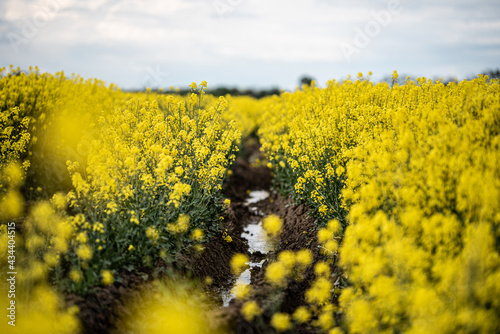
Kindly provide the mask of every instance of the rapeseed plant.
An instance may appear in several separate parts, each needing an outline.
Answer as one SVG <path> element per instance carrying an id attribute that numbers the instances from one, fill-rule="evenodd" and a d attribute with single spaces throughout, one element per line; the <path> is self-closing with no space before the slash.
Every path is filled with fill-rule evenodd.
<path id="1" fill-rule="evenodd" d="M 249 268 L 249 267 L 248 263 L 251 261 L 247 255 L 240 253 L 236 253 L 232 258 L 230 263 L 233 274 L 238 275 L 242 273 L 245 270 Z"/>
<path id="2" fill-rule="evenodd" d="M 317 237 L 321 252 L 337 263 L 336 253 L 340 253 L 340 263 L 351 286 L 341 289 L 340 304 L 344 317 L 343 329 L 352 333 L 376 332 L 385 330 L 417 332 L 455 332 L 465 329 L 484 333 L 499 330 L 500 324 L 493 314 L 499 313 L 497 295 L 500 251 L 497 232 L 500 220 L 497 211 L 500 196 L 499 163 L 500 86 L 498 80 L 490 80 L 485 76 L 446 85 L 424 78 L 400 84 L 394 71 L 391 86 L 385 83 L 375 84 L 358 75 L 358 80 L 330 81 L 324 89 L 312 86 L 268 100 L 264 116 L 268 121 L 261 124 L 259 131 L 262 147 L 275 174 L 275 183 L 299 202 L 304 202 L 314 209 L 319 225 Z M 321 262 L 315 266 L 317 277 L 305 297 L 309 303 L 320 304 L 328 302 L 332 297 L 331 271 L 329 263 Z M 331 328 L 330 315 L 320 313 L 316 324 L 324 331 L 340 332 L 340 328 Z"/>
<path id="3" fill-rule="evenodd" d="M 242 316 L 243 316 L 245 320 L 249 322 L 253 321 L 255 317 L 259 316 L 263 313 L 256 301 L 248 301 L 243 304 L 243 305 L 241 309 Z"/>
<path id="4" fill-rule="evenodd" d="M 278 332 L 282 332 L 286 331 L 290 329 L 292 325 L 290 318 L 290 315 L 285 313 L 277 312 L 278 313 L 274 313 L 271 319 L 271 326 L 275 328 Z"/>

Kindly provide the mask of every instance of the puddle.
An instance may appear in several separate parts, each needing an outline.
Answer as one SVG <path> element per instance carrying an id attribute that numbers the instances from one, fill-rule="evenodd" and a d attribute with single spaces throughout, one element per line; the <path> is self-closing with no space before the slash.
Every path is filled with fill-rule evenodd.
<path id="1" fill-rule="evenodd" d="M 241 237 L 247 240 L 249 247 L 249 253 L 252 254 L 256 252 L 261 252 L 262 254 L 266 254 L 273 249 L 270 244 L 265 231 L 262 226 L 262 222 L 260 219 L 257 224 L 250 224 L 245 227 L 244 231 L 241 235 Z"/>
<path id="2" fill-rule="evenodd" d="M 254 191 L 251 191 L 248 197 L 245 202 L 245 204 L 249 205 L 250 204 L 254 204 L 260 201 L 264 200 L 269 197 L 269 192 L 268 192 L 264 190 L 258 190 Z"/>
<path id="3" fill-rule="evenodd" d="M 262 220 L 259 218 L 254 218 L 248 225 L 244 227 L 241 237 L 247 241 L 249 248 L 249 253 L 252 254 L 259 252 L 265 255 L 271 251 L 272 251 L 272 246 L 262 226 Z M 251 205 L 257 203 L 269 197 L 269 192 L 261 190 L 250 192 L 245 204 L 249 206 L 249 212 L 259 216 L 263 217 L 264 213 L 260 211 L 257 207 Z M 233 286 L 240 284 L 250 284 L 251 280 L 251 270 L 254 268 L 261 268 L 265 260 L 265 259 L 258 262 L 247 262 L 250 268 L 241 273 L 236 280 Z M 231 301 L 235 298 L 234 294 L 231 292 L 232 288 L 221 292 L 221 294 L 223 301 L 223 307 L 227 307 Z"/>
<path id="4" fill-rule="evenodd" d="M 251 213 L 255 215 L 263 217 L 265 216 L 264 212 L 262 212 L 259 208 L 255 207 L 250 207 L 248 208 Z"/>
<path id="5" fill-rule="evenodd" d="M 261 268 L 265 260 L 266 259 L 264 259 L 259 262 L 250 262 L 246 263 L 249 264 L 250 268 L 243 271 L 230 289 L 222 292 L 221 294 L 223 302 L 223 307 L 227 307 L 229 305 L 230 301 L 234 299 L 235 295 L 231 291 L 233 287 L 239 284 L 250 284 L 251 282 L 251 269 L 257 267 Z"/>

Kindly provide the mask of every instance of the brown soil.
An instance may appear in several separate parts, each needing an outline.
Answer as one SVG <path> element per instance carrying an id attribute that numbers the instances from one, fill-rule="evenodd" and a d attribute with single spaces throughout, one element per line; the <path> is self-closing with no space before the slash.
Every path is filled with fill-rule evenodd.
<path id="1" fill-rule="evenodd" d="M 240 219 L 234 223 L 240 225 L 238 232 L 246 225 L 252 214 L 246 207 L 241 205 L 247 196 L 247 190 L 266 190 L 272 192 L 270 197 L 256 204 L 260 210 L 267 215 L 275 214 L 281 217 L 284 223 L 283 230 L 274 254 L 270 254 L 261 269 L 255 269 L 252 273 L 252 287 L 254 294 L 251 298 L 257 301 L 263 310 L 264 324 L 247 323 L 240 314 L 241 302 L 232 301 L 226 309 L 226 314 L 229 318 L 232 330 L 231 332 L 244 333 L 261 333 L 274 332 L 268 325 L 272 314 L 276 311 L 291 313 L 299 306 L 306 304 L 304 300 L 305 291 L 310 287 L 311 281 L 315 278 L 312 265 L 305 273 L 301 281 L 293 281 L 282 291 L 277 291 L 267 283 L 264 278 L 265 269 L 276 254 L 284 250 L 290 250 L 295 251 L 306 248 L 312 249 L 314 256 L 314 263 L 323 258 L 319 253 L 316 240 L 316 229 L 315 220 L 309 213 L 308 208 L 304 205 L 297 205 L 289 198 L 285 198 L 278 193 L 270 191 L 272 178 L 270 170 L 265 166 L 253 167 L 248 162 L 254 157 L 259 157 L 259 146 L 257 143 L 247 148 L 248 154 L 238 161 L 232 177 L 226 189 L 226 195 L 233 200 L 240 201 L 231 203 L 239 210 L 235 218 Z M 316 331 L 307 324 L 295 329 L 295 333 L 311 333 Z"/>
<path id="2" fill-rule="evenodd" d="M 247 253 L 248 247 L 240 237 L 244 227 L 248 224 L 253 215 L 244 204 L 248 190 L 271 190 L 272 173 L 266 166 L 256 166 L 250 163 L 260 156 L 258 141 L 254 140 L 246 148 L 245 152 L 237 160 L 233 170 L 233 174 L 225 184 L 223 192 L 231 201 L 227 216 L 223 223 L 223 227 L 232 238 L 232 242 L 228 243 L 219 236 L 214 237 L 205 245 L 206 249 L 201 255 L 187 254 L 180 256 L 176 273 L 204 281 L 207 276 L 213 279 L 212 285 L 205 287 L 211 292 L 218 305 L 222 304 L 219 291 L 231 285 L 232 276 L 229 263 L 235 253 Z M 93 292 L 82 297 L 71 295 L 66 298 L 68 305 L 75 304 L 79 306 L 84 333 L 110 333 L 119 332 L 121 318 L 131 316 L 126 304 L 129 298 L 140 298 L 138 288 L 158 275 L 153 269 L 144 269 L 142 273 L 133 273 L 127 272 L 120 275 L 122 281 L 107 287 L 99 287 Z M 269 198 L 257 204 L 260 210 L 267 214 L 275 213 L 284 219 L 283 231 L 277 246 L 276 253 L 286 249 L 298 250 L 306 247 L 313 250 L 316 262 L 320 256 L 316 246 L 314 220 L 304 205 L 296 205 L 289 199 L 273 192 Z M 281 306 L 280 311 L 292 313 L 298 305 L 304 305 L 304 294 L 314 276 L 311 268 L 305 273 L 303 281 L 291 283 L 285 290 L 278 293 L 264 281 L 264 271 L 268 263 L 266 260 L 262 269 L 254 271 L 252 275 L 252 285 L 255 292 L 253 297 L 264 309 L 264 319 L 267 324 L 273 312 L 273 302 L 280 301 Z M 232 301 L 229 306 L 218 311 L 216 316 L 229 324 L 230 332 L 241 333 L 257 333 L 266 332 L 265 327 L 247 323 L 240 315 L 241 302 Z M 308 327 L 298 328 L 299 333 L 311 333 Z M 275 296 L 273 300 L 269 300 L 270 295 Z"/>

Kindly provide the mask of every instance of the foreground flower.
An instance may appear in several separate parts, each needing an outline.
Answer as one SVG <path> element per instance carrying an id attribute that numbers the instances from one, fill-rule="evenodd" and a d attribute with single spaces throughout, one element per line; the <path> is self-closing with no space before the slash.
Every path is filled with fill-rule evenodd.
<path id="1" fill-rule="evenodd" d="M 286 331 L 291 328 L 290 314 L 282 313 L 278 312 L 273 315 L 271 319 L 271 324 L 278 332 L 282 332 Z"/>
<path id="2" fill-rule="evenodd" d="M 90 260 L 92 257 L 92 250 L 90 246 L 88 245 L 81 245 L 76 249 L 76 253 L 79 258 L 85 261 Z"/>
<path id="3" fill-rule="evenodd" d="M 109 285 L 113 284 L 114 280 L 113 273 L 109 270 L 103 270 L 101 271 L 102 279 L 102 284 L 105 285 Z"/>
<path id="4" fill-rule="evenodd" d="M 256 301 L 249 301 L 244 304 L 241 309 L 241 312 L 243 316 L 246 321 L 250 322 L 257 316 L 261 315 L 263 313 L 262 312 Z"/>
<path id="5" fill-rule="evenodd" d="M 231 265 L 232 270 L 235 275 L 239 275 L 241 273 L 249 267 L 247 263 L 251 260 L 249 258 L 246 254 L 236 253 L 232 258 L 230 263 Z"/>
<path id="6" fill-rule="evenodd" d="M 281 218 L 276 215 L 269 215 L 263 219 L 263 227 L 265 231 L 266 231 L 268 235 L 274 238 L 278 236 L 281 232 L 283 224 L 283 222 Z"/>

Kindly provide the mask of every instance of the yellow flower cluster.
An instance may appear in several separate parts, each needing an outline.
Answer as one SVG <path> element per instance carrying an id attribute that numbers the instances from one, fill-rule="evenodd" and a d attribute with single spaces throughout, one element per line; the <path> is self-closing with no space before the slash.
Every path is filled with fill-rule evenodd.
<path id="1" fill-rule="evenodd" d="M 338 251 L 339 245 L 338 241 L 341 237 L 342 227 L 341 223 L 336 219 L 331 219 L 327 224 L 327 228 L 321 228 L 318 232 L 317 237 L 318 243 L 322 245 L 321 252 L 325 255 L 332 256 Z"/>
<path id="2" fill-rule="evenodd" d="M 238 281 L 231 290 L 237 300 L 243 300 L 250 294 L 251 288 L 249 284 L 242 282 Z"/>
<path id="3" fill-rule="evenodd" d="M 262 223 L 262 227 L 271 238 L 277 238 L 281 232 L 282 230 L 283 222 L 282 220 L 279 216 L 271 214 L 273 215 L 266 216 L 263 220 Z"/>
<path id="4" fill-rule="evenodd" d="M 122 92 L 112 85 L 106 87 L 101 80 L 84 80 L 78 76 L 67 78 L 62 71 L 55 74 L 41 73 L 36 67 L 24 72 L 12 66 L 8 69 L 0 68 L 0 136 L 0 163 L 19 160 L 27 172 L 27 181 L 30 185 L 30 197 L 37 198 L 42 194 L 48 197 L 59 190 L 70 190 L 71 180 L 66 170 L 66 160 L 84 161 L 88 152 L 88 145 L 79 146 L 81 137 L 86 136 L 96 140 L 96 131 L 92 127 L 100 111 L 112 108 L 130 98 L 131 94 Z"/>
<path id="5" fill-rule="evenodd" d="M 67 77 L 61 72 L 54 74 L 40 73 L 37 67 L 24 72 L 11 66 L 8 70 L 0 67 L 0 208 L 1 220 L 8 220 L 21 216 L 24 201 L 19 190 L 18 174 L 26 176 L 26 193 L 30 200 L 53 197 L 52 203 L 59 211 L 68 208 L 76 215 L 68 218 L 76 237 L 66 244 L 69 250 L 69 269 L 58 271 L 74 282 L 71 289 L 80 291 L 99 283 L 102 270 L 113 271 L 123 265 L 143 265 L 145 259 L 153 259 L 161 253 L 174 253 L 180 249 L 193 246 L 201 251 L 204 234 L 220 232 L 218 217 L 225 211 L 220 192 L 223 181 L 238 149 L 241 133 L 236 123 L 229 114 L 236 114 L 235 109 L 228 113 L 228 100 L 205 95 L 207 83 L 193 84 L 191 94 L 186 96 L 152 93 L 126 93 L 112 85 L 107 86 L 100 80 L 84 80 L 78 76 Z M 35 248 L 41 242 L 35 238 L 29 244 Z M 111 281 L 108 276 L 103 276 L 103 283 Z M 6 167 L 19 161 L 17 167 Z M 53 263 L 55 256 L 47 256 Z"/>
<path id="6" fill-rule="evenodd" d="M 264 102 L 262 107 L 265 111 L 261 118 L 265 119 L 258 131 L 263 150 L 275 173 L 275 179 L 283 190 L 293 195 L 298 201 L 304 201 L 314 208 L 320 217 L 343 218 L 344 211 L 340 204 L 339 198 L 342 187 L 343 173 L 347 159 L 346 154 L 349 148 L 356 144 L 359 127 L 357 120 L 362 117 L 368 122 L 362 126 L 370 126 L 376 123 L 377 111 L 364 108 L 369 102 L 373 93 L 373 85 L 367 81 L 345 82 L 341 84 L 333 80 L 327 83 L 327 88 L 321 89 L 312 85 L 291 93 L 284 93 L 279 97 L 271 98 Z M 359 92 L 366 92 L 366 96 L 360 99 Z"/>
<path id="7" fill-rule="evenodd" d="M 277 261 L 270 263 L 266 269 L 265 276 L 266 281 L 272 285 L 278 287 L 284 287 L 290 279 L 302 280 L 305 270 L 311 265 L 313 257 L 312 252 L 308 249 L 303 249 L 296 252 L 285 250 L 279 253 L 277 257 Z"/>
<path id="8" fill-rule="evenodd" d="M 249 322 L 253 321 L 255 317 L 262 315 L 262 311 L 256 301 L 249 301 L 244 303 L 241 309 L 242 316 L 243 316 L 245 320 Z"/>
<path id="9" fill-rule="evenodd" d="M 261 107 L 262 103 L 270 98 L 263 98 L 258 100 L 249 96 L 230 96 L 226 96 L 228 104 L 227 112 L 223 116 L 227 123 L 236 121 L 237 127 L 242 133 L 242 138 L 248 138 L 251 134 L 255 132 L 262 122 L 262 114 Z"/>
<path id="10" fill-rule="evenodd" d="M 285 313 L 277 312 L 278 313 L 274 313 L 271 319 L 271 326 L 275 328 L 278 332 L 282 332 L 286 331 L 291 328 L 292 325 L 290 319 L 290 315 Z"/>
<path id="11" fill-rule="evenodd" d="M 55 304 L 54 294 L 43 286 L 50 272 L 69 281 L 70 289 L 81 292 L 95 284 L 113 285 L 115 271 L 125 265 L 151 264 L 158 256 L 164 259 L 190 245 L 202 252 L 201 241 L 217 232 L 229 243 L 233 239 L 218 226 L 230 204 L 219 192 L 240 144 L 241 133 L 246 137 L 258 130 L 268 167 L 273 169 L 276 184 L 299 201 L 312 207 L 321 227 L 316 236 L 323 259 L 314 265 L 315 278 L 304 296 L 308 306 L 301 306 L 292 313 L 274 313 L 269 324 L 278 332 L 289 330 L 294 323 L 309 323 L 323 331 L 341 332 L 335 323 L 334 291 L 338 296 L 338 273 L 332 273 L 332 265 L 337 264 L 337 253 L 350 285 L 341 291 L 340 304 L 345 330 L 353 333 L 376 332 L 497 332 L 500 327 L 500 124 L 500 82 L 483 77 L 445 85 L 422 78 L 399 85 L 397 72 L 392 73 L 393 84 L 374 84 L 359 74 L 357 80 L 329 81 L 323 89 L 312 84 L 294 92 L 257 100 L 247 97 L 215 97 L 206 95 L 207 82 L 191 84 L 192 92 L 187 97 L 153 93 L 125 93 L 98 80 L 39 73 L 37 67 L 25 73 L 13 68 L 0 68 L 0 222 L 22 217 L 25 202 L 19 190 L 24 181 L 29 203 L 42 197 L 53 199 L 33 205 L 17 239 L 19 250 L 27 259 L 19 264 L 19 285 L 32 292 L 23 312 L 37 319 L 39 299 L 48 305 L 48 320 L 55 314 L 61 315 L 50 330 L 59 332 L 58 325 L 77 330 L 74 312 L 62 312 Z M 301 280 L 306 269 L 314 262 L 311 250 L 279 252 L 277 260 L 267 266 L 264 277 L 274 287 L 284 288 L 291 279 Z M 158 319 L 181 310 L 180 318 L 193 310 L 189 307 L 166 306 L 163 300 L 155 299 L 154 310 L 131 326 L 154 333 Z M 265 217 L 262 227 L 273 237 L 279 236 L 284 224 L 278 216 Z M 263 313 L 257 302 L 247 301 L 240 312 L 248 322 Z M 230 262 L 236 275 L 247 268 L 248 257 L 239 253 Z M 250 286 L 242 285 L 234 288 L 238 300 L 250 296 Z M 0 228 L 0 239 L 6 241 L 7 230 Z M 181 330 L 195 332 L 200 328 L 184 327 L 179 323 Z M 72 217 L 61 213 L 69 207 Z M 68 261 L 58 268 L 62 256 Z"/>
<path id="12" fill-rule="evenodd" d="M 92 254 L 82 247 L 76 248 L 76 257 L 93 261 L 93 267 L 102 270 L 102 262 L 111 263 L 111 268 L 116 269 L 126 262 L 140 264 L 146 258 L 150 262 L 161 254 L 172 253 L 193 245 L 198 252 L 203 250 L 202 242 L 206 229 L 219 230 L 216 217 L 223 212 L 224 206 L 219 198 L 223 178 L 234 157 L 241 134 L 233 122 L 225 122 L 222 117 L 227 104 L 224 98 L 216 99 L 204 95 L 205 85 L 201 84 L 199 89 L 186 98 L 169 95 L 151 95 L 146 98 L 140 94 L 113 109 L 108 109 L 95 118 L 96 137 L 92 140 L 84 136 L 80 143 L 89 147 L 84 167 L 76 161 L 67 163 L 74 189 L 68 195 L 69 206 L 89 221 L 76 224 L 78 230 L 87 232 L 90 243 L 94 245 Z M 103 228 L 89 230 L 95 221 L 102 222 Z M 99 278 L 98 272 L 89 277 Z M 215 104 L 209 106 L 205 99 Z M 116 258 L 116 253 L 124 255 Z"/>
<path id="13" fill-rule="evenodd" d="M 240 253 L 236 253 L 232 258 L 230 262 L 231 267 L 232 271 L 235 275 L 239 275 L 241 273 L 245 270 L 249 268 L 248 262 L 249 264 L 250 260 L 247 255 Z"/>
<path id="14" fill-rule="evenodd" d="M 15 327 L 9 324 L 9 318 L 7 317 L 0 324 L 0 331 L 3 333 L 33 333 L 48 334 L 52 333 L 71 334 L 80 332 L 81 326 L 77 315 L 79 307 L 75 306 L 66 309 L 63 299 L 51 288 L 45 284 L 35 287 L 29 294 L 15 299 L 16 302 Z M 3 288 L 3 281 L 0 286 Z M 2 299 L 7 298 L 2 295 Z"/>
<path id="15" fill-rule="evenodd" d="M 0 225 L 0 242 L 4 250 L 0 255 L 0 271 L 5 272 L 15 272 L 15 286 L 14 290 L 7 279 L 0 282 L 0 291 L 4 292 L 0 298 L 2 305 L 7 305 L 14 308 L 13 313 L 7 312 L 7 320 L 0 322 L 0 331 L 6 333 L 12 331 L 22 333 L 35 331 L 41 333 L 74 333 L 79 331 L 80 325 L 77 315 L 78 308 L 72 307 L 68 309 L 53 288 L 48 285 L 49 274 L 59 264 L 61 256 L 65 256 L 69 248 L 69 242 L 73 235 L 73 230 L 69 220 L 59 212 L 56 205 L 52 205 L 48 202 L 40 202 L 31 207 L 29 214 L 19 227 L 15 222 Z M 18 186 L 24 181 L 20 166 L 9 164 L 3 171 L 8 178 L 7 182 L 9 191 L 18 191 Z M 0 201 L 4 203 L 6 197 L 10 196 L 8 191 Z M 24 208 L 22 203 L 18 203 L 21 212 Z"/>
<path id="16" fill-rule="evenodd" d="M 217 322 L 210 319 L 209 310 L 209 304 L 202 292 L 195 289 L 187 283 L 179 281 L 174 281 L 170 282 L 157 280 L 150 284 L 144 287 L 139 295 L 129 301 L 129 307 L 132 315 L 128 315 L 121 320 L 124 324 L 124 330 L 128 333 L 152 333 L 150 334 L 163 333 L 181 334 L 190 333 L 195 334 L 222 333 Z"/>
<path id="17" fill-rule="evenodd" d="M 5 165 L 0 165 L 0 222 L 4 221 L 8 221 L 21 216 L 24 204 L 24 200 L 21 194 L 20 189 L 24 179 L 23 174 L 24 174 L 21 166 L 14 162 L 10 162 Z"/>
<path id="18" fill-rule="evenodd" d="M 27 150 L 28 142 L 29 144 L 30 135 L 28 131 L 29 121 L 29 117 L 21 117 L 19 107 L 13 107 L 8 109 L 0 109 L 0 165 L 5 165 L 16 162 L 20 159 L 22 154 Z M 25 161 L 23 165 L 26 169 L 29 165 L 29 162 Z"/>
<path id="19" fill-rule="evenodd" d="M 347 165 L 348 177 L 344 194 L 350 221 L 341 251 L 341 261 L 354 285 L 342 293 L 341 300 L 351 332 L 378 331 L 388 327 L 394 330 L 425 333 L 469 331 L 484 333 L 497 331 L 500 327 L 500 245 L 499 241 L 500 213 L 500 84 L 480 77 L 474 80 L 444 85 L 423 80 L 417 83 L 393 87 L 391 96 L 405 97 L 390 110 L 392 120 L 379 129 L 367 129 L 361 133 L 363 139 L 352 153 L 351 161 Z"/>
<path id="20" fill-rule="evenodd" d="M 265 116 L 270 121 L 262 123 L 259 132 L 265 153 L 271 162 L 279 187 L 315 208 L 317 215 L 328 221 L 327 226 L 318 231 L 318 241 L 325 256 L 340 251 L 341 264 L 352 285 L 341 292 L 340 305 L 345 318 L 345 330 L 353 333 L 382 332 L 386 330 L 424 333 L 469 331 L 485 333 L 498 331 L 500 308 L 500 213 L 500 86 L 498 80 L 490 80 L 485 76 L 446 85 L 422 78 L 398 86 L 395 72 L 392 87 L 384 83 L 374 84 L 360 77 L 356 80 L 330 81 L 324 90 L 313 86 L 291 93 L 286 93 L 267 102 Z M 317 277 L 305 296 L 309 303 L 328 306 L 334 289 L 330 267 L 327 263 L 318 263 L 315 268 Z M 316 325 L 325 330 L 334 326 L 329 310 L 317 316 Z M 342 230 L 349 223 L 341 244 Z"/>

